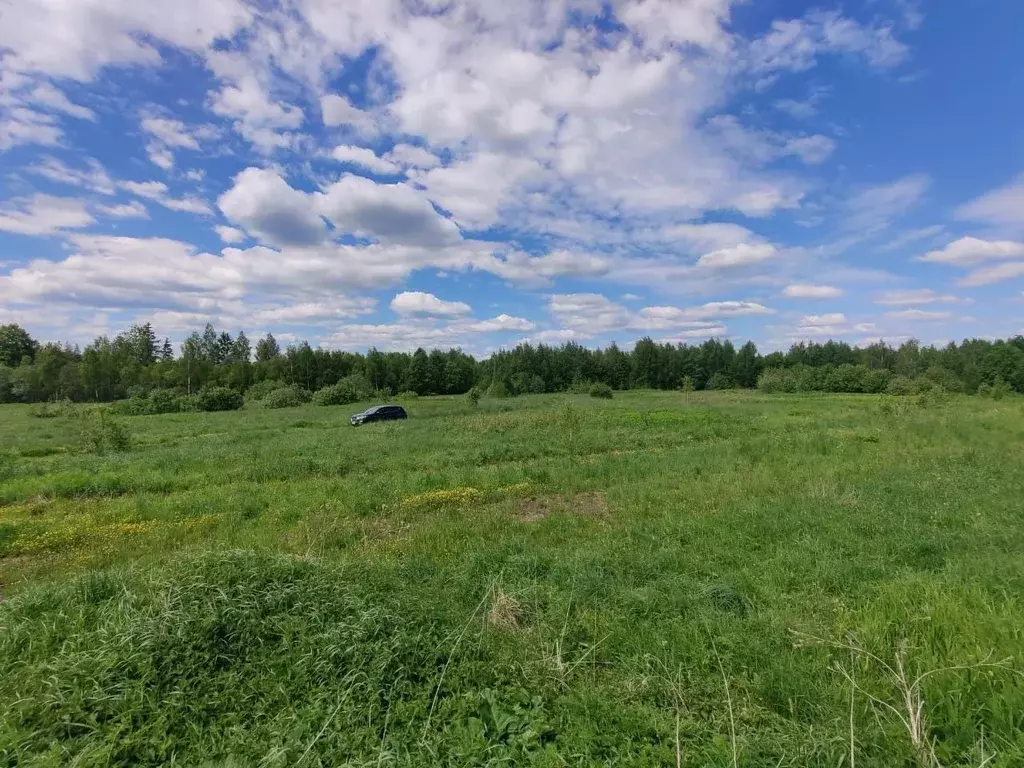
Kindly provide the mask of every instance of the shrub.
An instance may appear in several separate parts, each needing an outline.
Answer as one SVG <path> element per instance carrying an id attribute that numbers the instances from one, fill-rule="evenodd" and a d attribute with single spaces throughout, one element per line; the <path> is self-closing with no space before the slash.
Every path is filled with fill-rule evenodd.
<path id="1" fill-rule="evenodd" d="M 292 386 L 277 389 L 270 393 L 261 401 L 261 405 L 266 408 L 274 409 L 292 407 L 298 406 L 309 402 L 311 396 L 309 392 L 300 388 Z"/>
<path id="2" fill-rule="evenodd" d="M 589 393 L 591 397 L 602 399 L 613 399 L 613 390 L 607 384 L 598 382 L 594 384 L 590 389 Z"/>
<path id="3" fill-rule="evenodd" d="M 495 398 L 506 398 L 510 396 L 508 388 L 503 381 L 494 381 L 488 389 L 487 393 L 488 397 Z"/>
<path id="4" fill-rule="evenodd" d="M 1003 399 L 1012 392 L 1008 383 L 1001 377 L 996 377 L 995 381 L 990 385 L 983 385 L 979 389 L 979 393 L 998 401 Z"/>
<path id="5" fill-rule="evenodd" d="M 270 379 L 257 382 L 250 387 L 245 393 L 245 398 L 247 402 L 257 402 L 261 401 L 272 392 L 287 386 L 285 383 L 278 380 L 268 380 Z"/>
<path id="6" fill-rule="evenodd" d="M 418 393 L 409 389 L 408 391 L 400 392 L 397 396 L 398 399 L 406 400 L 411 399 L 415 399 L 419 397 Z"/>
<path id="7" fill-rule="evenodd" d="M 916 393 L 918 389 L 916 384 L 913 380 L 903 376 L 895 376 L 890 380 L 886 389 L 886 394 L 899 396 L 910 395 Z"/>
<path id="8" fill-rule="evenodd" d="M 150 392 L 148 398 L 150 413 L 157 414 L 171 413 L 177 411 L 175 394 L 172 390 L 157 389 Z"/>
<path id="9" fill-rule="evenodd" d="M 706 385 L 706 389 L 713 390 L 723 390 L 736 389 L 737 385 L 731 376 L 719 372 L 710 377 Z"/>
<path id="10" fill-rule="evenodd" d="M 114 417 L 109 408 L 102 407 L 92 409 L 83 415 L 80 437 L 83 450 L 101 455 L 111 452 L 123 452 L 128 450 L 130 446 L 130 434 L 124 423 Z"/>
<path id="11" fill-rule="evenodd" d="M 688 394 L 696 390 L 695 382 L 692 376 L 684 376 L 680 385 L 680 389 L 683 393 Z"/>
<path id="12" fill-rule="evenodd" d="M 322 388 L 313 395 L 313 401 L 316 405 L 325 406 L 331 406 L 344 405 L 357 402 L 358 396 L 350 382 L 343 380 L 334 385 Z"/>
<path id="13" fill-rule="evenodd" d="M 173 405 L 173 411 L 182 413 L 197 412 L 201 411 L 201 409 L 198 395 L 181 395 L 174 398 Z"/>
<path id="14" fill-rule="evenodd" d="M 204 388 L 198 395 L 198 404 L 201 411 L 227 411 L 240 409 L 244 403 L 244 397 L 234 390 L 224 387 L 214 387 Z"/>
<path id="15" fill-rule="evenodd" d="M 936 365 L 929 368 L 924 374 L 924 380 L 940 387 L 947 392 L 954 393 L 963 393 L 965 390 L 964 382 L 954 373 L 948 369 Z"/>
<path id="16" fill-rule="evenodd" d="M 73 405 L 71 401 L 65 398 L 63 400 L 51 403 L 41 403 L 34 406 L 30 409 L 30 415 L 36 418 L 56 418 L 62 416 L 69 415 L 73 410 Z"/>
<path id="17" fill-rule="evenodd" d="M 482 396 L 481 390 L 477 387 L 472 387 L 469 391 L 466 396 L 470 403 L 474 408 L 479 406 L 479 403 Z"/>
<path id="18" fill-rule="evenodd" d="M 795 388 L 795 381 L 793 376 L 787 369 L 779 368 L 771 368 L 763 371 L 758 379 L 757 385 L 759 390 L 768 393 L 782 393 L 793 392 Z"/>

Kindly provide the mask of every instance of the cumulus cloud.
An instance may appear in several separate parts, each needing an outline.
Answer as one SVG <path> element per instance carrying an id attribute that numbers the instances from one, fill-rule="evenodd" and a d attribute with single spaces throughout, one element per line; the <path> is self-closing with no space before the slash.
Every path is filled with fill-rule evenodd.
<path id="1" fill-rule="evenodd" d="M 918 261 L 952 265 L 957 266 L 970 266 L 984 261 L 1002 259 L 1024 258 L 1024 243 L 1009 241 L 998 241 L 988 240 L 972 237 L 964 237 L 950 243 L 942 249 L 931 251 L 919 257 Z"/>
<path id="2" fill-rule="evenodd" d="M 699 258 L 697 264 L 700 267 L 711 269 L 724 269 L 748 266 L 772 258 L 777 251 L 771 244 L 741 244 L 736 246 L 707 253 Z"/>
<path id="3" fill-rule="evenodd" d="M 97 114 L 91 109 L 71 102 L 65 94 L 50 83 L 39 83 L 27 97 L 27 101 L 76 118 L 96 122 Z"/>
<path id="4" fill-rule="evenodd" d="M 85 201 L 72 198 L 57 197 L 43 194 L 37 194 L 30 197 L 13 199 L 0 208 L 0 230 L 23 235 L 51 235 L 63 230 L 83 228 L 93 224 L 95 220 L 88 211 Z"/>
<path id="5" fill-rule="evenodd" d="M 843 290 L 836 287 L 824 285 L 802 284 L 792 284 L 783 289 L 783 295 L 788 298 L 801 299 L 825 299 L 838 298 L 844 294 Z"/>
<path id="6" fill-rule="evenodd" d="M 236 244 L 244 241 L 247 237 L 244 232 L 236 228 L 222 225 L 217 225 L 215 230 L 222 241 L 228 244 Z"/>
<path id="7" fill-rule="evenodd" d="M 430 293 L 415 291 L 398 293 L 391 302 L 390 306 L 392 310 L 399 314 L 419 314 L 439 316 L 457 316 L 469 314 L 472 310 L 470 306 L 462 302 L 445 301 Z"/>
<path id="8" fill-rule="evenodd" d="M 462 237 L 455 223 L 439 214 L 423 194 L 408 184 L 379 184 L 367 178 L 356 176 L 347 176 L 328 187 L 316 199 L 317 209 L 339 229 L 386 243 L 438 247 L 457 243 Z"/>
<path id="9" fill-rule="evenodd" d="M 401 172 L 399 166 L 387 159 L 378 157 L 371 149 L 348 145 L 339 145 L 332 151 L 331 156 L 339 162 L 354 165 L 366 169 L 373 173 L 383 175 L 393 175 Z"/>
<path id="10" fill-rule="evenodd" d="M 104 204 L 94 206 L 94 211 L 104 216 L 119 219 L 135 218 L 148 219 L 149 215 L 148 211 L 144 205 L 136 200 L 130 203 L 124 204 L 102 205 Z"/>
<path id="11" fill-rule="evenodd" d="M 384 158 L 398 166 L 422 169 L 431 169 L 441 164 L 438 157 L 424 148 L 408 144 L 397 144 Z"/>
<path id="12" fill-rule="evenodd" d="M 286 246 L 290 245 L 307 246 L 318 244 L 325 239 L 326 227 L 307 194 L 293 188 L 274 170 L 249 167 L 235 176 L 233 186 L 218 199 L 217 205 L 225 217 L 268 244 Z"/>
<path id="13" fill-rule="evenodd" d="M 529 331 L 535 329 L 535 323 L 524 318 L 512 316 L 503 313 L 491 319 L 469 323 L 465 326 L 467 330 L 474 332 L 485 333 L 511 331 Z"/>

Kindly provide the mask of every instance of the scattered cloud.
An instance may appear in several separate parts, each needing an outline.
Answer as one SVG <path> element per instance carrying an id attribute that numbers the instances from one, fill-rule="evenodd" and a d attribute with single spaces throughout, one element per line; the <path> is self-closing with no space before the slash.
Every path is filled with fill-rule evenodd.
<path id="1" fill-rule="evenodd" d="M 447 301 L 440 299 L 433 294 L 417 291 L 406 291 L 396 295 L 391 302 L 390 306 L 393 311 L 401 315 L 416 314 L 421 314 L 437 316 L 458 316 L 470 314 L 472 310 L 470 306 L 462 302 Z"/>
<path id="2" fill-rule="evenodd" d="M 994 190 L 958 208 L 955 213 L 958 219 L 981 222 L 996 226 L 1024 230 L 1024 175 L 1005 186 Z"/>
<path id="3" fill-rule="evenodd" d="M 37 194 L 30 197 L 12 199 L 0 209 L 0 231 L 33 236 L 55 234 L 65 230 L 79 229 L 93 224 L 95 220 L 88 210 L 84 200 Z"/>
<path id="4" fill-rule="evenodd" d="M 788 298 L 801 299 L 828 299 L 841 297 L 844 293 L 842 289 L 831 286 L 824 285 L 802 284 L 792 284 L 785 287 L 783 291 L 783 295 Z"/>
<path id="5" fill-rule="evenodd" d="M 909 306 L 935 304 L 948 304 L 969 302 L 971 300 L 949 295 L 940 294 L 931 289 L 911 289 L 909 290 L 900 290 L 888 291 L 881 294 L 874 300 L 875 304 L 890 306 Z"/>
<path id="6" fill-rule="evenodd" d="M 971 237 L 964 237 L 950 243 L 942 249 L 929 252 L 919 257 L 917 261 L 946 264 L 957 266 L 968 266 L 989 260 L 1019 258 L 1024 259 L 1024 243 L 1008 241 L 994 241 Z"/>
<path id="7" fill-rule="evenodd" d="M 931 321 L 948 320 L 953 317 L 952 313 L 947 311 L 931 311 L 912 308 L 898 311 L 887 312 L 885 316 L 890 319 L 909 321 Z"/>

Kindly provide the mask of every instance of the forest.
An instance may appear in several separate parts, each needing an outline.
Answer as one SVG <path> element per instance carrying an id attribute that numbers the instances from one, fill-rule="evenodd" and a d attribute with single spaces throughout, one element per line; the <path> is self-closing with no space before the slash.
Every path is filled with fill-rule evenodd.
<path id="1" fill-rule="evenodd" d="M 161 393 L 165 400 L 184 397 L 183 402 L 213 388 L 244 394 L 256 386 L 262 393 L 284 386 L 307 394 L 345 384 L 351 400 L 394 394 L 445 395 L 464 394 L 475 388 L 494 396 L 578 390 L 600 382 L 614 389 L 709 389 L 760 388 L 767 391 L 887 392 L 908 393 L 925 386 L 972 394 L 984 389 L 1024 392 L 1024 336 L 1003 340 L 970 339 L 938 348 L 910 340 L 896 347 L 880 342 L 859 348 L 840 341 L 795 343 L 790 349 L 762 355 L 752 341 L 737 347 L 729 340 L 710 339 L 698 345 L 670 344 L 643 338 L 629 351 L 614 345 L 595 350 L 571 342 L 558 347 L 523 343 L 479 361 L 458 349 L 390 353 L 371 348 L 366 354 L 312 347 L 306 341 L 282 347 L 270 333 L 253 344 L 243 331 L 234 336 L 209 325 L 185 338 L 177 354 L 168 339 L 159 340 L 150 323 L 134 325 L 112 339 L 102 335 L 83 349 L 67 344 L 41 343 L 17 324 L 0 325 L 0 402 L 106 402 Z"/>

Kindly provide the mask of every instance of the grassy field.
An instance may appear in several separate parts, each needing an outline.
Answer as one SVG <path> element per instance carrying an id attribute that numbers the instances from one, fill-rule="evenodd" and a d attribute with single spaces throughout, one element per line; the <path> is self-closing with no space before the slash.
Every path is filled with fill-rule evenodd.
<path id="1" fill-rule="evenodd" d="M 863 397 L 634 392 L 606 401 L 551 395 L 506 401 L 433 398 L 408 401 L 411 420 L 351 429 L 348 408 L 298 408 L 129 418 L 130 450 L 100 456 L 80 450 L 80 418 L 32 418 L 26 407 L 0 408 L 0 765 L 115 765 L 346 766 L 378 765 L 885 766 L 1021 766 L 1024 755 L 1024 401 L 968 398 L 922 402 Z"/>

